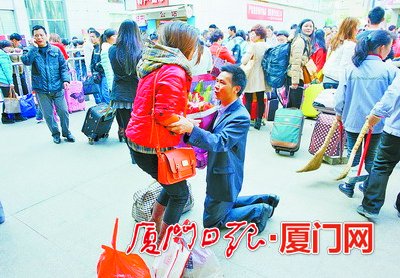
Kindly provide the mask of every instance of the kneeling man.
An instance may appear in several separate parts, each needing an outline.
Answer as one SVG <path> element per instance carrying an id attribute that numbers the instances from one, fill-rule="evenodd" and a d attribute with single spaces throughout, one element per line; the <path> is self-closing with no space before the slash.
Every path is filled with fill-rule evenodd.
<path id="1" fill-rule="evenodd" d="M 221 105 L 210 131 L 204 130 L 196 126 L 192 121 L 182 117 L 179 121 L 172 124 L 169 128 L 173 132 L 185 135 L 184 139 L 188 143 L 208 151 L 207 184 L 206 197 L 204 205 L 203 225 L 207 228 L 212 227 L 224 228 L 226 223 L 234 221 L 244 221 L 256 223 L 260 233 L 265 229 L 267 221 L 272 215 L 279 202 L 279 196 L 266 194 L 249 196 L 238 196 L 241 190 L 243 181 L 244 165 L 247 136 L 250 125 L 250 116 L 239 98 L 246 85 L 246 76 L 242 69 L 235 65 L 222 66 L 221 72 L 217 78 L 215 88 L 215 94 Z"/>

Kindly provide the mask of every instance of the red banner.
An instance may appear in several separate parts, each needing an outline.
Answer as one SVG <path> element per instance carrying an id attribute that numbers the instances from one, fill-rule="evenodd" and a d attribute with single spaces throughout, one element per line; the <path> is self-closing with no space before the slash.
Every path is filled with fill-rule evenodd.
<path id="1" fill-rule="evenodd" d="M 283 22 L 283 10 L 281 9 L 273 8 L 261 5 L 249 4 L 247 4 L 247 18 L 250 19 L 257 20 L 261 20 L 274 21 Z"/>
<path id="2" fill-rule="evenodd" d="M 151 8 L 160 7 L 169 6 L 169 0 L 136 0 L 136 4 L 137 10 Z"/>

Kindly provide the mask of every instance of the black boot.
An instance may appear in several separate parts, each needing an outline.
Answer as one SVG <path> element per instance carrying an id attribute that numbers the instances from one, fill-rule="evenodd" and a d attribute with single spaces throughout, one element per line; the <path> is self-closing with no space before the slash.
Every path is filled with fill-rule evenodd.
<path id="1" fill-rule="evenodd" d="M 15 122 L 13 119 L 8 118 L 8 114 L 6 113 L 2 113 L 2 115 L 1 120 L 3 124 L 11 124 Z"/>
<path id="2" fill-rule="evenodd" d="M 20 114 L 22 113 L 16 113 L 15 115 L 14 113 L 14 118 L 15 122 L 27 121 L 26 120 L 28 119 L 24 117 Z"/>
<path id="3" fill-rule="evenodd" d="M 123 142 L 124 141 L 126 143 L 125 129 L 123 127 L 119 127 L 118 134 L 119 142 Z"/>
<path id="4" fill-rule="evenodd" d="M 262 119 L 261 118 L 257 118 L 255 122 L 254 127 L 255 129 L 260 130 L 261 126 Z"/>

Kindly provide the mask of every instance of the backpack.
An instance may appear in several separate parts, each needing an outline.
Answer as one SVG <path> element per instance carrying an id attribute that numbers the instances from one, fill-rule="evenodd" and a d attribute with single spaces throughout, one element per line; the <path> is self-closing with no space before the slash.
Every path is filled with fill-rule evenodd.
<path id="1" fill-rule="evenodd" d="M 287 42 L 289 43 L 279 45 L 275 47 L 267 49 L 267 50 L 264 54 L 261 65 L 264 73 L 266 83 L 270 86 L 274 88 L 279 88 L 283 86 L 285 82 L 287 74 L 289 63 L 291 44 L 291 42 Z"/>
<path id="2" fill-rule="evenodd" d="M 239 42 L 237 45 L 236 43 L 232 49 L 233 57 L 235 58 L 236 64 L 240 64 L 241 63 L 242 53 L 241 49 L 241 45 Z"/>

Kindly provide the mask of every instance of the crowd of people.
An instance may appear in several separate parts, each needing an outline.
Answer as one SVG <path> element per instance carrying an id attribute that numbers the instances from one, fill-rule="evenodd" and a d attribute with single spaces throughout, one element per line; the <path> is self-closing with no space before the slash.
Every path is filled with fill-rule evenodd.
<path id="1" fill-rule="evenodd" d="M 106 29 L 102 34 L 93 28 L 88 29 L 89 39 L 85 41 L 74 38 L 71 43 L 65 42 L 56 34 L 47 34 L 45 27 L 38 25 L 33 27 L 31 44 L 22 55 L 7 55 L 12 52 L 18 54 L 23 51 L 18 44 L 22 37 L 17 34 L 10 35 L 10 41 L 0 41 L 0 86 L 4 97 L 8 97 L 15 84 L 15 74 L 19 74 L 24 94 L 28 92 L 23 67 L 13 73 L 11 63 L 21 61 L 31 68 L 32 89 L 36 94 L 41 112 L 51 132 L 54 143 L 59 144 L 63 135 L 69 143 L 76 141 L 69 129 L 69 116 L 63 90 L 68 88 L 71 78 L 69 67 L 77 65 L 77 61 L 67 62 L 69 57 L 84 57 L 76 71 L 78 77 L 96 79 L 100 90 L 94 95 L 96 103 L 109 103 L 116 111 L 119 140 L 126 142 L 133 162 L 154 179 L 158 179 L 159 152 L 167 151 L 179 145 L 181 141 L 208 151 L 207 185 L 203 219 L 204 227 L 224 227 L 227 222 L 244 220 L 255 223 L 259 233 L 263 231 L 281 198 L 273 194 L 238 196 L 242 188 L 247 135 L 251 124 L 250 115 L 253 98 L 258 102 L 254 128 L 260 130 L 265 108 L 265 93 L 277 89 L 266 82 L 262 61 L 267 50 L 290 42 L 290 50 L 284 85 L 288 101 L 287 108 L 300 109 L 305 87 L 311 82 L 322 82 L 325 88 L 337 89 L 335 110 L 337 120 L 343 123 L 347 138 L 349 155 L 367 117 L 372 131 L 365 167 L 371 177 L 359 187 L 364 193 L 363 204 L 356 210 L 362 215 L 372 218 L 377 216 L 384 201 L 386 185 L 393 168 L 400 159 L 398 144 L 400 135 L 399 116 L 399 92 L 400 76 L 392 61 L 400 52 L 396 29 L 383 30 L 380 25 L 384 20 L 384 10 L 377 6 L 368 14 L 368 25 L 361 29 L 359 19 L 346 17 L 338 26 L 318 28 L 311 19 L 305 19 L 286 30 L 275 31 L 272 25 L 255 24 L 248 33 L 231 25 L 227 29 L 228 36 L 213 23 L 202 34 L 191 25 L 178 21 L 161 25 L 157 32 L 144 39 L 135 21 L 125 19 L 118 30 Z M 192 76 L 212 73 L 219 58 L 223 63 L 216 75 L 215 96 L 219 102 L 218 111 L 209 130 L 200 129 L 198 121 L 187 119 L 185 113 Z M 168 226 L 178 223 L 189 195 L 188 183 L 184 180 L 173 184 L 160 184 L 163 188 L 154 205 L 152 216 L 161 240 Z M 339 185 L 339 190 L 349 197 L 353 197 L 355 184 L 344 183 Z M 10 123 L 26 119 L 17 114 L 12 115 L 2 112 L 2 123 Z M 306 66 L 312 62 L 317 70 L 311 77 Z M 53 114 L 53 105 L 60 119 L 61 133 Z M 395 208 L 400 212 L 400 194 Z M 359 151 L 353 165 L 360 163 Z"/>

